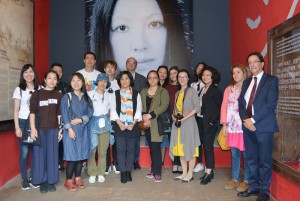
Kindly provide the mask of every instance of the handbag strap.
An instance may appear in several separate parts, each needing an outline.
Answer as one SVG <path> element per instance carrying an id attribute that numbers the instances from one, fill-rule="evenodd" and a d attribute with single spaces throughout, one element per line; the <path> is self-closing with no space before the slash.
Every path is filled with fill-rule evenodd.
<path id="1" fill-rule="evenodd" d="M 153 96 L 151 101 L 148 113 L 150 113 L 153 103 L 155 96 Z"/>

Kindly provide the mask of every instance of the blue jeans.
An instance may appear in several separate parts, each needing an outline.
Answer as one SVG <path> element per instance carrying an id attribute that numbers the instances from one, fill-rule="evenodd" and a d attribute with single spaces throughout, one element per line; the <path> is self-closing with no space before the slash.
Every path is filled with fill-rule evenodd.
<path id="1" fill-rule="evenodd" d="M 239 176 L 240 172 L 240 163 L 241 151 L 239 149 L 235 148 L 231 148 L 232 162 L 232 179 L 238 181 Z M 244 152 L 242 152 L 244 159 L 244 181 L 247 182 L 248 182 L 249 176 L 249 169 L 246 163 L 245 162 Z"/>
<path id="2" fill-rule="evenodd" d="M 27 171 L 28 163 L 27 165 L 29 149 L 32 149 L 32 146 L 30 145 L 22 144 L 22 137 L 18 138 L 19 150 L 20 153 L 19 160 L 20 167 L 22 180 L 27 180 Z M 24 133 L 26 121 L 28 120 L 24 119 L 20 119 L 19 117 L 19 125 L 21 129 L 22 133 Z M 30 173 L 30 177 L 32 177 L 32 166 L 33 168 L 32 159 L 31 161 L 31 166 Z"/>

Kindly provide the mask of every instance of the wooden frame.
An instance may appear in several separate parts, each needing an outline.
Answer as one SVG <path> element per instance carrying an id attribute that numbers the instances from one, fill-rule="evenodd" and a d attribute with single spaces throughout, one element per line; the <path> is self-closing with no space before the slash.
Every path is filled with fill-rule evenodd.
<path id="1" fill-rule="evenodd" d="M 21 0 L 15 1 L 5 0 L 0 2 L 0 87 L 0 132 L 6 131 L 14 129 L 13 114 L 13 102 L 12 97 L 14 90 L 18 85 L 20 75 L 20 71 L 23 65 L 27 63 L 33 63 L 34 53 L 34 0 Z"/>
<path id="2" fill-rule="evenodd" d="M 300 185 L 300 166 L 299 162 L 300 156 L 300 132 L 299 128 L 300 124 L 300 50 L 300 14 L 298 14 L 287 20 L 281 24 L 271 29 L 268 33 L 269 68 L 269 73 L 278 77 L 279 79 L 279 99 L 277 107 L 277 117 L 280 131 L 274 136 L 273 161 L 273 166 L 275 170 L 279 172 L 287 178 Z"/>

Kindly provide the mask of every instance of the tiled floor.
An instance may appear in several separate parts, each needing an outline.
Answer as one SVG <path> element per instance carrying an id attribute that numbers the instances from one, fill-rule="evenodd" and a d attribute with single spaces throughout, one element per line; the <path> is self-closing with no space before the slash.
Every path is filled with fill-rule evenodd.
<path id="1" fill-rule="evenodd" d="M 19 176 L 9 182 L 3 187 L 0 190 L 0 200 L 3 201 L 68 201 L 134 201 L 191 201 L 197 200 L 204 201 L 254 201 L 256 197 L 246 198 L 238 198 L 236 195 L 236 190 L 224 190 L 224 186 L 230 178 L 230 168 L 215 168 L 215 177 L 210 184 L 203 186 L 199 184 L 199 179 L 203 172 L 193 174 L 195 179 L 189 183 L 185 183 L 174 181 L 174 176 L 172 173 L 170 168 L 163 168 L 163 183 L 156 183 L 152 180 L 145 177 L 149 170 L 148 168 L 142 168 L 142 170 L 132 171 L 133 181 L 125 184 L 120 184 L 120 175 L 117 175 L 113 172 L 106 176 L 106 182 L 102 183 L 90 184 L 88 182 L 88 175 L 85 173 L 82 175 L 86 184 L 86 188 L 75 192 L 70 192 L 65 189 L 63 183 L 66 175 L 62 172 L 60 176 L 61 180 L 56 186 L 58 191 L 51 193 L 41 194 L 38 189 L 32 189 L 25 191 L 21 189 Z"/>

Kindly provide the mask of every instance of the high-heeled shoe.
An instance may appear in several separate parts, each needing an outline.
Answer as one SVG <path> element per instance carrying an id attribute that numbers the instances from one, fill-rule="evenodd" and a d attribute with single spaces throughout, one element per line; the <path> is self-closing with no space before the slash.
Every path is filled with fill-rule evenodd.
<path id="1" fill-rule="evenodd" d="M 205 185 L 209 183 L 209 181 L 210 183 L 213 178 L 213 173 L 207 174 L 209 173 L 205 173 L 205 176 L 204 177 L 200 182 L 201 185 Z"/>

